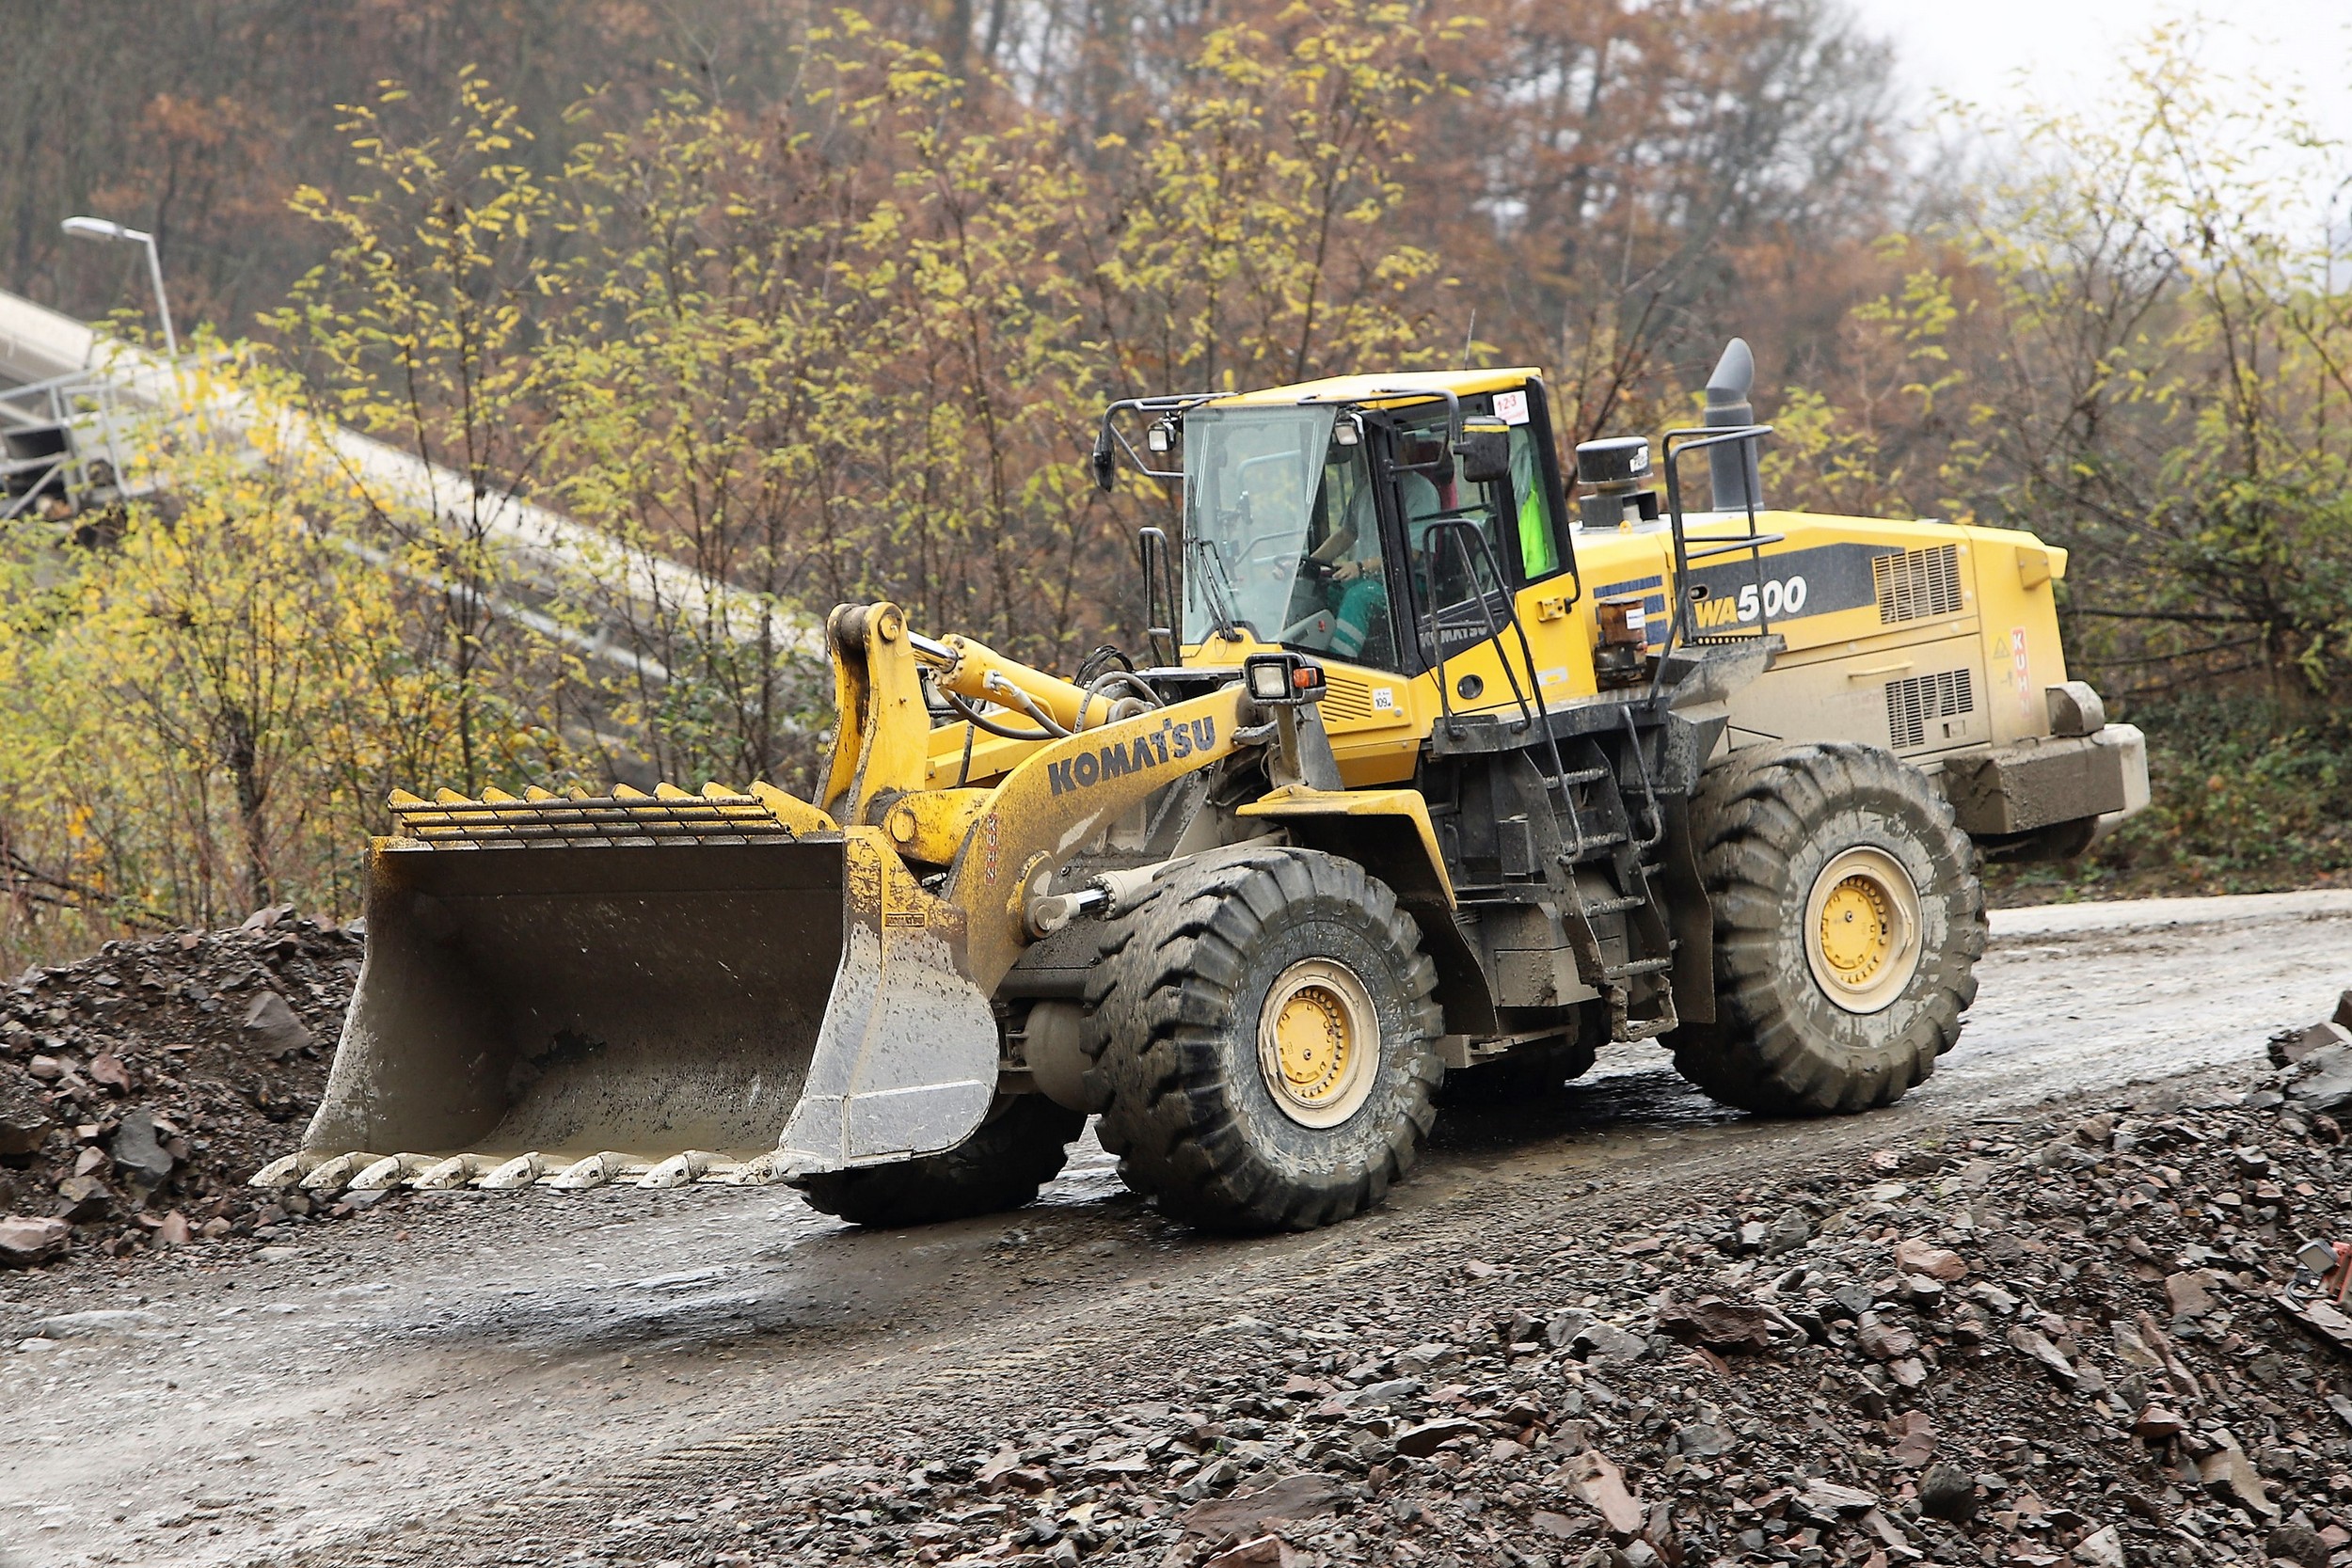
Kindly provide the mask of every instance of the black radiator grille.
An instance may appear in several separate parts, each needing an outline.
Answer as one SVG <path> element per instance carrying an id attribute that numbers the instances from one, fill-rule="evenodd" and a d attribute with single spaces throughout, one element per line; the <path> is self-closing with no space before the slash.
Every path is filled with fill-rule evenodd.
<path id="1" fill-rule="evenodd" d="M 1924 745 L 1929 722 L 1965 714 L 1974 709 L 1973 673 L 1963 669 L 1901 679 L 1887 683 L 1885 689 L 1891 744 L 1899 751 Z"/>
<path id="2" fill-rule="evenodd" d="M 1874 585 L 1882 624 L 1887 625 L 1960 613 L 1963 606 L 1957 546 L 1945 546 L 1875 557 L 1872 562 Z"/>

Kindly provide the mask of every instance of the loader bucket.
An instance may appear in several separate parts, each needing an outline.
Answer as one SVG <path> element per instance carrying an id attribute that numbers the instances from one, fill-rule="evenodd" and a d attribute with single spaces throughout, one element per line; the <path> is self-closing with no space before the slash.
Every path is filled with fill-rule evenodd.
<path id="1" fill-rule="evenodd" d="M 917 885 L 873 829 L 800 834 L 771 824 L 764 834 L 573 840 L 378 839 L 368 862 L 366 958 L 324 1097 L 298 1154 L 269 1168 L 256 1181 L 314 1187 L 590 1185 L 629 1175 L 657 1187 L 691 1180 L 773 1180 L 953 1148 L 978 1126 L 995 1090 L 999 1039 L 988 998 L 961 973 L 961 919 Z"/>

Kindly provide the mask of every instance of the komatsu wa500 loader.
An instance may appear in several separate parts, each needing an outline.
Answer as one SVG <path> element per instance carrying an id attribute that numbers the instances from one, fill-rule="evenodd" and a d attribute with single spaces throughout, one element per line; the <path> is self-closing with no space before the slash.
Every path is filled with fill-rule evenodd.
<path id="1" fill-rule="evenodd" d="M 1534 370 L 1348 377 L 1248 393 L 1122 401 L 1104 413 L 1094 466 L 1105 488 L 1122 461 L 1182 493 L 1180 531 L 1144 531 L 1152 646 L 1057 677 L 957 636 L 924 636 L 890 603 L 842 606 L 829 619 L 839 730 L 813 800 L 763 784 L 394 800 L 395 832 L 369 847 L 366 962 L 322 1104 L 298 1150 L 256 1179 L 314 1189 L 788 1181 L 819 1207 L 869 1225 L 921 1222 L 1020 1204 L 1052 1176 L 1089 1115 L 1127 1180 L 1186 1220 L 1225 1228 L 1312 1227 L 1360 1212 L 1413 1166 L 1442 1080 L 1549 1094 L 1613 1041 L 1654 1041 L 1707 1094 L 1764 1116 L 1859 1112 L 1902 1097 L 1956 1040 L 1985 938 L 1979 859 L 2070 855 L 2147 799 L 2142 738 L 2068 675 L 2052 599 L 2066 556 L 2024 531 L 1771 511 L 1759 499 L 1743 345 L 1733 343 L 1699 428 L 1580 447 L 1571 500 Z M 1710 509 L 1685 507 L 1685 468 L 1707 470 Z"/>

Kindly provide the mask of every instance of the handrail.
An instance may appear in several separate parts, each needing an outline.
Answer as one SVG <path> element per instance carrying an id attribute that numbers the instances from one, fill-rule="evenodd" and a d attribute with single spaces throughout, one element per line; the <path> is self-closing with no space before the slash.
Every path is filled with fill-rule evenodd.
<path id="1" fill-rule="evenodd" d="M 1687 551 L 1688 560 L 1694 561 L 1708 559 L 1718 555 L 1751 549 L 1786 541 L 1787 534 L 1767 534 L 1756 536 L 1753 540 L 1741 539 L 1709 543 L 1703 548 L 1692 548 Z"/>
<path id="2" fill-rule="evenodd" d="M 1181 607 L 1170 542 L 1165 530 L 1153 525 L 1139 528 L 1137 545 L 1145 592 L 1146 639 L 1155 662 L 1165 642 L 1168 667 L 1182 668 L 1182 641 L 1178 619 Z M 1164 591 L 1167 624 L 1160 624 Z"/>
<path id="3" fill-rule="evenodd" d="M 1478 641 L 1496 641 L 1499 660 L 1522 715 L 1519 728 L 1539 727 L 1554 766 L 1549 784 L 1567 793 L 1566 772 L 1541 689 L 1541 676 L 1513 595 L 1490 543 L 1472 516 L 1456 515 L 1436 518 L 1427 525 L 1427 534 L 1441 537 L 1458 531 L 1468 535 L 1486 562 L 1518 642 L 1529 678 L 1528 692 L 1522 692 L 1506 653 L 1501 648 L 1502 629 L 1484 593 L 1475 595 L 1487 636 Z M 1428 617 L 1436 645 L 1431 662 L 1437 675 L 1443 722 L 1450 737 L 1458 738 L 1459 729 L 1452 712 L 1445 665 L 1444 637 L 1438 609 L 1433 605 Z M 1464 553 L 1466 575 L 1473 591 L 1477 586 L 1475 566 L 1466 546 Z M 1437 579 L 1437 557 L 1433 548 L 1431 578 Z"/>
<path id="4" fill-rule="evenodd" d="M 1769 611 L 1763 607 L 1762 548 L 1786 537 L 1757 533 L 1755 486 L 1745 486 L 1746 536 L 1742 539 L 1703 541 L 1709 547 L 1693 557 L 1688 537 L 1679 477 L 1680 459 L 1692 452 L 1734 442 L 1756 443 L 1773 430 L 1770 424 L 1755 424 L 1730 428 L 1685 427 L 1668 431 L 1662 440 L 1674 569 L 1667 633 L 1650 681 L 1649 697 L 1654 701 L 1662 687 L 1667 661 L 1678 641 L 1695 644 L 1699 640 L 1694 626 L 1684 635 L 1686 624 L 1692 615 L 1688 590 L 1691 561 L 1740 551 L 1748 552 L 1754 566 L 1758 601 L 1757 637 L 1770 635 Z"/>

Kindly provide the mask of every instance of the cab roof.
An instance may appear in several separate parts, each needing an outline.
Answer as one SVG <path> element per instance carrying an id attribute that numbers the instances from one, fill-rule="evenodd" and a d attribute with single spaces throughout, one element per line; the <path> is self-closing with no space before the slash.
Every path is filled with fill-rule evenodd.
<path id="1" fill-rule="evenodd" d="M 1391 374 L 1338 376 L 1218 397 L 1202 405 L 1207 407 L 1276 406 L 1331 404 L 1385 405 L 1447 390 L 1459 397 L 1517 388 L 1542 373 L 1537 368 L 1518 368 L 1400 372 Z"/>

